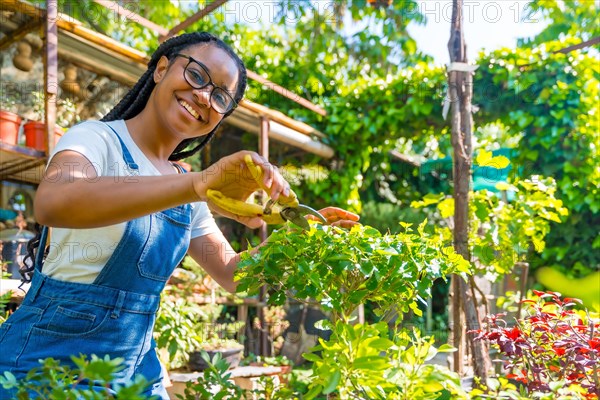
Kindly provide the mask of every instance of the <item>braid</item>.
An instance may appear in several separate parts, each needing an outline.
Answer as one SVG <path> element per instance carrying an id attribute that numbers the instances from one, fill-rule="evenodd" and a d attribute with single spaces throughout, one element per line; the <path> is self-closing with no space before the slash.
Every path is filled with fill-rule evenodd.
<path id="1" fill-rule="evenodd" d="M 18 268 L 21 275 L 21 280 L 22 284 L 27 283 L 31 282 L 32 277 L 35 270 L 35 266 L 36 250 L 40 245 L 41 234 L 42 230 L 42 226 L 36 223 L 35 226 L 36 233 L 34 237 L 29 240 L 27 244 L 27 253 L 22 262 L 22 267 Z M 47 254 L 49 248 L 38 250 L 39 251 L 43 251 Z M 22 285 L 19 286 L 20 289 Z"/>
<path id="2" fill-rule="evenodd" d="M 170 161 L 177 161 L 191 156 L 198 152 L 208 144 L 215 134 L 219 125 L 208 134 L 202 137 L 193 139 L 184 140 L 178 145 L 173 153 L 169 158 Z M 193 143 L 198 143 L 191 150 L 183 151 L 187 148 L 195 144 Z"/>
<path id="3" fill-rule="evenodd" d="M 145 106 L 150 94 L 154 88 L 155 84 L 152 78 L 153 71 L 147 70 L 138 81 L 135 85 L 115 107 L 106 115 L 100 120 L 105 121 L 110 121 L 118 119 L 128 119 L 138 114 Z"/>
<path id="4" fill-rule="evenodd" d="M 109 121 L 120 119 L 130 119 L 137 115 L 144 109 L 155 86 L 153 75 L 159 61 L 163 55 L 170 59 L 185 48 L 202 43 L 211 43 L 222 49 L 233 58 L 238 66 L 238 84 L 234 99 L 237 105 L 243 97 L 247 84 L 247 73 L 244 64 L 239 57 L 225 42 L 210 33 L 204 32 L 192 32 L 171 38 L 161 44 L 152 56 L 148 64 L 148 69 L 122 100 L 106 115 L 100 120 Z M 213 138 L 218 126 L 205 136 L 182 141 L 168 159 L 175 161 L 191 156 L 199 151 Z M 223 120 L 234 111 L 232 110 L 223 116 Z M 185 149 L 194 146 L 189 150 Z"/>

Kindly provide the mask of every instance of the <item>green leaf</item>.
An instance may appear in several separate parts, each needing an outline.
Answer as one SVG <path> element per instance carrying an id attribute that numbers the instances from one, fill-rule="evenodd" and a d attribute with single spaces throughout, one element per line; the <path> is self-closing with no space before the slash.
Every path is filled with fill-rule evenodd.
<path id="1" fill-rule="evenodd" d="M 446 196 L 442 193 L 438 194 L 428 194 L 424 196 L 422 201 L 414 201 L 411 203 L 411 207 L 416 208 L 420 208 L 435 204 L 442 200 L 442 199 Z"/>
<path id="2" fill-rule="evenodd" d="M 297 253 L 295 249 L 293 247 L 285 246 L 286 247 L 282 247 L 282 250 L 285 255 L 291 259 L 295 259 L 297 255 Z"/>
<path id="3" fill-rule="evenodd" d="M 436 350 L 440 353 L 449 352 L 455 352 L 457 349 L 451 345 L 449 344 L 443 344 Z"/>
<path id="4" fill-rule="evenodd" d="M 341 378 L 341 374 L 340 370 L 335 370 L 328 378 L 322 392 L 324 394 L 329 394 L 333 392 L 337 387 Z"/>
<path id="5" fill-rule="evenodd" d="M 498 182 L 495 186 L 496 189 L 502 191 L 506 191 L 510 189 L 511 187 L 508 183 L 504 182 Z"/>
<path id="6" fill-rule="evenodd" d="M 481 167 L 489 167 L 499 169 L 503 169 L 509 166 L 510 162 L 508 158 L 504 156 L 497 156 L 493 157 L 491 152 L 486 151 L 482 149 L 476 158 L 476 163 Z"/>
<path id="7" fill-rule="evenodd" d="M 378 338 L 374 340 L 370 342 L 369 341 L 369 346 L 375 349 L 380 350 L 386 350 L 393 346 L 394 344 L 391 340 L 384 338 Z"/>
<path id="8" fill-rule="evenodd" d="M 442 217 L 445 218 L 449 218 L 454 216 L 454 210 L 455 212 L 454 203 L 454 198 L 449 197 L 440 202 L 437 207 L 440 211 Z"/>
<path id="9" fill-rule="evenodd" d="M 481 166 L 485 166 L 492 158 L 492 152 L 484 151 L 486 150 L 481 150 L 478 154 L 476 158 L 476 163 Z"/>
<path id="10" fill-rule="evenodd" d="M 333 323 L 329 320 L 327 319 L 323 319 L 316 322 L 315 321 L 314 327 L 320 330 L 326 331 L 328 330 L 332 330 L 334 327 Z"/>
<path id="11" fill-rule="evenodd" d="M 425 391 L 429 393 L 431 393 L 438 392 L 444 389 L 443 385 L 441 383 L 437 382 L 427 382 L 422 385 L 422 386 Z"/>
<path id="12" fill-rule="evenodd" d="M 422 316 L 423 314 L 422 310 L 418 308 L 418 305 L 414 302 L 413 302 L 409 304 L 410 309 L 413 311 L 416 316 Z"/>
<path id="13" fill-rule="evenodd" d="M 302 357 L 308 361 L 313 362 L 318 362 L 322 360 L 321 357 L 317 356 L 316 354 L 310 353 L 304 353 L 303 352 Z"/>
<path id="14" fill-rule="evenodd" d="M 379 371 L 386 370 L 390 367 L 390 363 L 388 362 L 387 358 L 380 356 L 367 356 L 363 357 L 358 357 L 352 364 L 353 369 L 366 370 Z"/>
<path id="15" fill-rule="evenodd" d="M 310 400 L 314 399 L 314 398 L 322 392 L 323 387 L 320 385 L 314 385 L 316 386 L 312 386 L 308 393 L 304 396 L 305 399 Z"/>

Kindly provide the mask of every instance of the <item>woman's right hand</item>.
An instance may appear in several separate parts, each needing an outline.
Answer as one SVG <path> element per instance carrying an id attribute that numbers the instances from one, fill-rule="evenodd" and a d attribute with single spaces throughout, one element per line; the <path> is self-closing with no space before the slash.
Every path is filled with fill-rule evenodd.
<path id="1" fill-rule="evenodd" d="M 206 190 L 211 189 L 220 191 L 225 196 L 237 200 L 246 201 L 251 194 L 262 187 L 268 189 L 268 194 L 274 201 L 282 197 L 288 197 L 291 192 L 290 185 L 283 177 L 277 168 L 257 153 L 248 151 L 240 151 L 223 158 L 205 170 L 195 174 L 193 183 L 195 192 L 202 201 L 207 201 Z M 263 170 L 261 185 L 256 181 L 248 168 L 244 159 L 246 155 L 250 155 L 254 163 Z M 230 214 L 216 208 L 212 205 L 212 209 L 225 216 L 233 218 Z M 240 219 L 242 223 L 248 224 Z"/>

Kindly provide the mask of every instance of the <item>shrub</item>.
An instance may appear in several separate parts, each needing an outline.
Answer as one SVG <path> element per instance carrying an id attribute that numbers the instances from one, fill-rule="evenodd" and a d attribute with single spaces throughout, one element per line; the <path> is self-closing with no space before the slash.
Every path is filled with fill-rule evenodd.
<path id="1" fill-rule="evenodd" d="M 52 358 L 40 360 L 41 366 L 33 369 L 28 372 L 25 378 L 18 380 L 11 372 L 5 372 L 0 378 L 0 385 L 9 390 L 15 390 L 17 400 L 24 400 L 34 398 L 62 400 L 94 400 L 117 399 L 139 400 L 148 399 L 143 393 L 149 384 L 143 377 L 139 376 L 133 381 L 122 384 L 112 384 L 115 374 L 124 368 L 122 365 L 123 359 L 119 358 L 111 359 L 107 356 L 103 358 L 92 355 L 90 359 L 83 355 L 78 357 L 72 357 L 74 367 L 64 365 Z"/>
<path id="2" fill-rule="evenodd" d="M 505 367 L 509 372 L 506 377 L 522 384 L 528 393 L 535 394 L 536 398 L 549 394 L 558 399 L 558 394 L 566 396 L 576 396 L 571 398 L 597 398 L 600 394 L 600 368 L 599 364 L 600 352 L 600 319 L 591 317 L 586 311 L 577 311 L 572 308 L 580 300 L 568 298 L 562 299 L 559 293 L 534 291 L 537 298 L 523 300 L 527 316 L 516 320 L 515 324 L 511 325 L 501 318 L 507 314 L 502 313 L 486 317 L 484 328 L 469 332 L 476 334 L 475 340 L 485 340 L 493 344 L 505 358 Z"/>

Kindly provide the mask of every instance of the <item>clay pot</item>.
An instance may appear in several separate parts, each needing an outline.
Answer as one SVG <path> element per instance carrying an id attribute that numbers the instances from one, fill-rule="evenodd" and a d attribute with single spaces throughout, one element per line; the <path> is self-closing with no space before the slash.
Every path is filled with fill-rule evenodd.
<path id="1" fill-rule="evenodd" d="M 45 123 L 37 121 L 30 121 L 24 124 L 25 142 L 26 146 L 35 149 L 39 151 L 46 151 L 48 146 L 46 142 L 46 128 Z M 64 133 L 63 129 L 59 126 L 55 126 L 55 137 L 55 145 Z"/>
<path id="2" fill-rule="evenodd" d="M 60 83 L 61 89 L 67 93 L 75 96 L 79 96 L 81 91 L 80 85 L 77 81 L 77 68 L 71 64 L 64 68 L 64 79 Z"/>
<path id="3" fill-rule="evenodd" d="M 43 41 L 38 35 L 34 34 L 29 34 L 25 36 L 24 40 L 31 45 L 31 46 L 34 51 L 40 51 L 43 47 Z"/>
<path id="4" fill-rule="evenodd" d="M 30 44 L 26 41 L 20 41 L 17 45 L 17 54 L 13 58 L 13 63 L 15 67 L 22 71 L 29 72 L 33 67 L 33 62 L 30 57 L 31 57 L 32 49 Z"/>
<path id="5" fill-rule="evenodd" d="M 11 145 L 18 145 L 18 133 L 21 122 L 20 116 L 14 113 L 4 110 L 0 110 L 0 139 L 1 141 Z"/>

